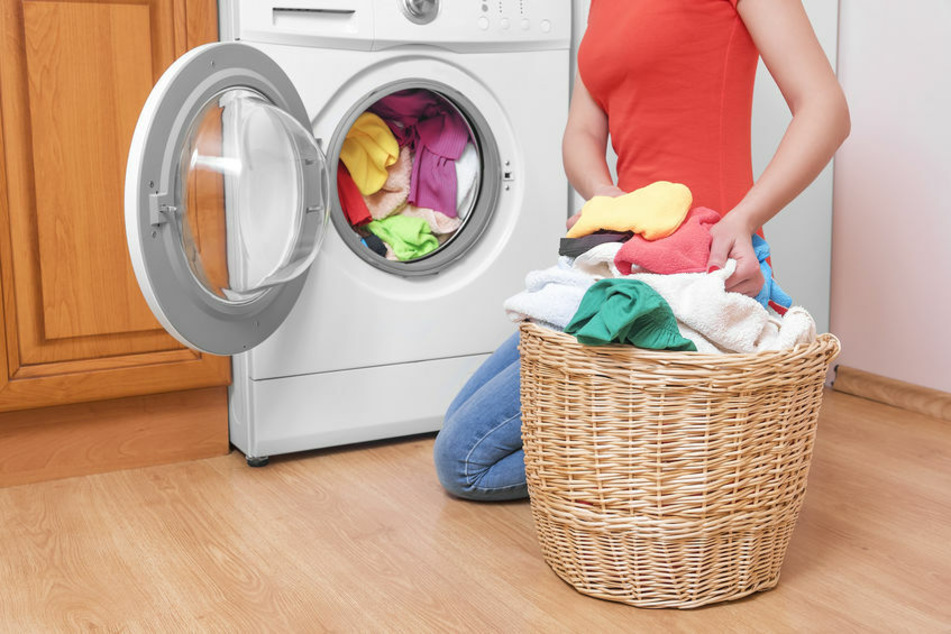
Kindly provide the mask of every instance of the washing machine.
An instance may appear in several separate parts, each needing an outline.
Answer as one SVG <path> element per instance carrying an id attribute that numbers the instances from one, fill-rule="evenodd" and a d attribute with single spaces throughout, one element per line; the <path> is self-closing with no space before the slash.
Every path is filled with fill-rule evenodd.
<path id="1" fill-rule="evenodd" d="M 553 262 L 568 210 L 568 185 L 562 168 L 560 143 L 568 108 L 571 2 L 566 0 L 238 0 L 220 3 L 221 41 L 188 51 L 161 76 L 141 113 L 130 150 L 125 195 L 127 237 L 134 271 L 147 302 L 162 325 L 183 344 L 204 352 L 233 356 L 229 414 L 230 440 L 256 466 L 274 455 L 437 430 L 448 404 L 471 373 L 514 329 L 502 310 L 503 299 L 523 289 L 525 273 Z M 368 113 L 382 119 L 399 140 L 400 160 L 431 180 L 436 193 L 394 207 L 431 210 L 432 195 L 450 207 L 439 213 L 454 220 L 441 234 L 434 225 L 407 250 L 401 237 L 387 241 L 371 239 L 390 216 L 359 225 L 351 216 L 352 191 L 342 173 Z M 434 150 L 433 130 L 466 139 L 463 153 L 455 161 Z M 359 153 L 349 184 L 377 179 L 372 149 Z M 384 111 L 395 103 L 405 106 L 400 116 Z M 395 224 L 421 226 L 416 220 Z"/>

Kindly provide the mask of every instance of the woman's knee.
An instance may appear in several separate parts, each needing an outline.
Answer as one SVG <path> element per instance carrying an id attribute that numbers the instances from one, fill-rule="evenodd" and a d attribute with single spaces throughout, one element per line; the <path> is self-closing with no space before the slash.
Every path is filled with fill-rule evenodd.
<path id="1" fill-rule="evenodd" d="M 435 469 L 438 479 L 445 490 L 454 496 L 466 499 L 478 499 L 477 479 L 470 473 L 469 455 L 471 454 L 473 439 L 470 432 L 462 422 L 451 417 L 447 417 L 442 428 L 435 439 L 433 451 Z"/>
<path id="2" fill-rule="evenodd" d="M 452 494 L 467 499 L 512 499 L 503 497 L 495 490 L 510 483 L 510 469 L 497 464 L 521 449 L 519 383 L 519 364 L 516 350 L 506 364 L 497 363 L 491 368 L 481 367 L 479 372 L 484 374 L 477 388 L 463 395 L 449 410 L 434 445 L 434 459 L 437 475 L 444 488 Z M 512 339 L 506 345 L 513 346 Z"/>
<path id="3" fill-rule="evenodd" d="M 501 487 L 488 486 L 483 481 L 483 474 L 469 471 L 471 466 L 464 459 L 454 454 L 445 451 L 445 444 L 440 444 L 438 435 L 434 450 L 434 454 L 437 476 L 444 489 L 451 495 L 458 498 L 475 501 L 494 501 L 511 500 L 523 498 L 527 495 L 527 489 L 522 481 Z"/>
<path id="4" fill-rule="evenodd" d="M 524 483 L 524 465 L 519 457 L 521 453 L 518 417 L 514 417 L 507 422 L 494 428 L 491 433 L 484 435 L 473 434 L 473 429 L 460 417 L 448 417 L 434 444 L 434 462 L 437 476 L 444 489 L 453 496 L 469 500 L 492 501 L 518 499 L 528 495 Z M 510 438 L 514 434 L 519 434 L 519 439 Z"/>
<path id="5" fill-rule="evenodd" d="M 453 438 L 454 430 L 447 420 L 435 439 L 433 453 L 435 469 L 438 478 L 443 487 L 451 494 L 464 497 L 463 493 L 465 489 L 465 465 L 464 456 L 460 456 L 460 448 Z"/>

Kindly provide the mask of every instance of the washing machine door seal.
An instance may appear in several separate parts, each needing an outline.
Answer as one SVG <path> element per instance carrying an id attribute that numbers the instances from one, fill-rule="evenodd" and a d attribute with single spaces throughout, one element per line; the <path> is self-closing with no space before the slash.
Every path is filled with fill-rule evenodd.
<path id="1" fill-rule="evenodd" d="M 226 355 L 249 350 L 274 332 L 293 308 L 328 226 L 330 189 L 326 160 L 314 138 L 304 104 L 289 78 L 273 60 L 258 50 L 240 43 L 214 43 L 194 49 L 173 63 L 156 84 L 140 115 L 131 146 L 126 174 L 125 205 L 127 240 L 136 277 L 149 306 L 164 328 L 182 343 L 205 352 Z"/>

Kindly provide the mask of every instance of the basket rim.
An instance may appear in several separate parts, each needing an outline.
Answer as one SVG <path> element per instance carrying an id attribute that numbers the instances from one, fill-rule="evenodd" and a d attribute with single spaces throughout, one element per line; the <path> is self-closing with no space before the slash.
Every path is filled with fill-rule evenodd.
<path id="1" fill-rule="evenodd" d="M 841 346 L 840 340 L 832 333 L 820 333 L 813 342 L 807 345 L 800 344 L 790 349 L 761 351 L 750 353 L 724 353 L 720 354 L 691 351 L 652 350 L 624 344 L 609 344 L 602 346 L 593 346 L 580 343 L 574 336 L 527 321 L 523 321 L 519 323 L 520 331 L 558 346 L 571 347 L 592 354 L 624 355 L 629 357 L 666 363 L 674 363 L 681 362 L 700 365 L 721 365 L 727 362 L 731 364 L 742 363 L 776 363 L 788 358 L 799 357 L 805 355 L 826 354 L 830 360 L 838 356 Z"/>

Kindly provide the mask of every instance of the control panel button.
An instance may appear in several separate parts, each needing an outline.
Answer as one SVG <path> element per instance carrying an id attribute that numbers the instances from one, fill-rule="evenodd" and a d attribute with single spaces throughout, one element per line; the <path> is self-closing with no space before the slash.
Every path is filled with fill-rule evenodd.
<path id="1" fill-rule="evenodd" d="M 481 16 L 478 20 L 478 24 L 479 28 L 483 30 L 487 30 L 489 27 L 489 20 L 486 16 Z"/>

